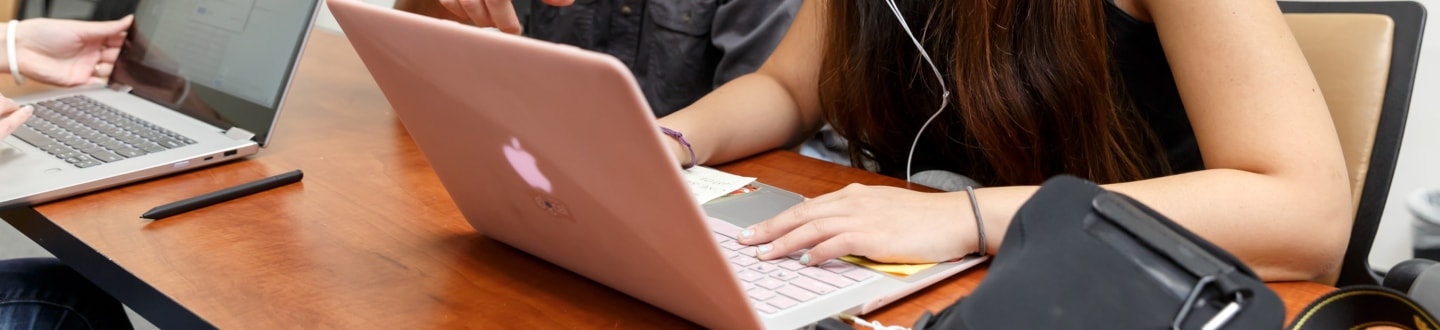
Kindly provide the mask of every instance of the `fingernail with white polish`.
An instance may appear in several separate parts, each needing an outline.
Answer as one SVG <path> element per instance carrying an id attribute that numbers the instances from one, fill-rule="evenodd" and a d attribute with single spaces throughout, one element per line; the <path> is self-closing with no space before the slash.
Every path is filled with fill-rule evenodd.
<path id="1" fill-rule="evenodd" d="M 810 260 L 811 258 L 809 253 L 805 253 L 800 257 L 799 262 L 802 264 L 806 265 L 810 265 Z"/>
<path id="2" fill-rule="evenodd" d="M 773 249 L 772 245 L 770 244 L 766 244 L 758 246 L 756 251 L 757 257 L 761 255 L 765 254 Z"/>
<path id="3" fill-rule="evenodd" d="M 749 238 L 753 236 L 754 234 L 754 230 L 749 228 L 742 230 L 739 234 L 740 238 Z"/>

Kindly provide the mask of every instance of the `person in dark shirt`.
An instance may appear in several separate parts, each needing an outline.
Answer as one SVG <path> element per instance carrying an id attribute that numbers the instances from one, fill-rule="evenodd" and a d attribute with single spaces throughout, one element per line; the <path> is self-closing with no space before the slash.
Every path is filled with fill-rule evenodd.
<path id="1" fill-rule="evenodd" d="M 483 27 L 494 27 L 506 33 L 523 34 L 538 39 L 575 46 L 612 55 L 631 69 L 655 116 L 663 116 L 689 105 L 715 88 L 737 77 L 755 71 L 779 43 L 800 5 L 801 0 L 649 0 L 531 1 L 439 0 L 441 4 L 453 13 Z"/>

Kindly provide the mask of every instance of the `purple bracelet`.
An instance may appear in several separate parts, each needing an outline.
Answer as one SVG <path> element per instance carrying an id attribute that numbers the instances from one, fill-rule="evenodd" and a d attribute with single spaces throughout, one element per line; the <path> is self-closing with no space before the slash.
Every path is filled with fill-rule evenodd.
<path id="1" fill-rule="evenodd" d="M 697 160 L 693 149 L 680 132 L 664 127 L 659 127 L 664 134 L 679 140 L 677 141 L 689 151 L 690 161 L 688 164 L 682 166 L 682 169 L 688 169 L 695 166 Z"/>

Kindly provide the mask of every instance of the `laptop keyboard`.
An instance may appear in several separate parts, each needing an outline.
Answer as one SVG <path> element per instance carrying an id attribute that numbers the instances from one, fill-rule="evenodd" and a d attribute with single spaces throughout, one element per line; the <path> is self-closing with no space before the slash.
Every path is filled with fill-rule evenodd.
<path id="1" fill-rule="evenodd" d="M 145 155 L 196 143 L 195 141 L 115 109 L 85 96 L 77 95 L 34 103 L 34 116 L 12 135 L 78 168 L 85 168 Z"/>
<path id="2" fill-rule="evenodd" d="M 877 277 L 876 272 L 839 260 L 830 260 L 813 267 L 806 266 L 798 261 L 803 251 L 797 252 L 786 257 L 765 261 L 758 260 L 755 256 L 755 247 L 742 245 L 734 240 L 741 229 L 725 221 L 707 218 L 715 240 L 721 245 L 721 249 L 741 283 L 754 309 L 764 314 L 773 314 L 800 304 Z"/>

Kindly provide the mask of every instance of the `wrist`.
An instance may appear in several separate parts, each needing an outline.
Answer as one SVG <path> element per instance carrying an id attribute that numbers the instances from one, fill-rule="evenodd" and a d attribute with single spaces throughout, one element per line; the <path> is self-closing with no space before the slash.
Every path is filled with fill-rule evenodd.
<path id="1" fill-rule="evenodd" d="M 976 231 L 977 241 L 975 254 L 984 256 L 989 254 L 987 234 L 983 216 L 981 209 L 979 205 L 977 196 L 973 186 L 967 185 L 965 189 L 970 208 L 973 215 L 973 220 L 976 227 Z"/>
<path id="2" fill-rule="evenodd" d="M 666 140 L 674 141 L 669 144 L 669 148 L 673 156 L 682 164 L 682 168 L 687 169 L 698 164 L 698 160 L 695 155 L 694 149 L 685 138 L 683 134 L 679 132 L 662 126 L 660 129 L 662 134 L 668 137 Z"/>
<path id="3" fill-rule="evenodd" d="M 662 132 L 661 135 L 665 144 L 666 149 L 671 157 L 675 162 L 682 165 L 690 163 L 690 160 L 688 152 L 684 145 L 680 144 L 677 139 L 675 139 L 667 135 Z"/>
<path id="4" fill-rule="evenodd" d="M 19 53 L 18 45 L 16 39 L 18 34 L 17 31 L 20 27 L 19 20 L 10 20 L 7 24 L 5 36 L 5 41 L 7 69 L 14 80 L 16 85 L 22 85 L 25 81 L 22 70 L 19 66 L 19 60 L 17 57 Z"/>

